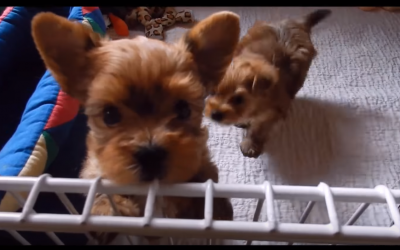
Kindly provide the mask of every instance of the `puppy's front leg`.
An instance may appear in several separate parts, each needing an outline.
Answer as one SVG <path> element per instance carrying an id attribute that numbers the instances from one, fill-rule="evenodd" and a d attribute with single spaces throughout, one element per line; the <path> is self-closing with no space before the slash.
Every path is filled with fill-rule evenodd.
<path id="1" fill-rule="evenodd" d="M 91 212 L 92 215 L 112 216 L 114 215 L 134 217 L 139 217 L 139 211 L 138 207 L 136 203 L 134 203 L 133 199 L 128 196 L 115 195 L 111 196 L 114 202 L 117 211 L 114 210 L 106 194 L 98 194 L 95 199 Z M 110 243 L 119 233 L 105 232 L 90 232 L 91 235 L 98 241 L 100 245 L 106 245 Z"/>
<path id="2" fill-rule="evenodd" d="M 171 204 L 172 204 L 167 211 L 168 217 L 190 219 L 204 219 L 205 198 L 194 198 L 172 197 L 165 197 L 165 200 Z M 213 220 L 233 220 L 233 209 L 232 205 L 228 199 L 224 198 L 214 198 L 213 205 Z M 209 161 L 208 157 L 205 157 L 206 159 L 202 168 L 198 174 L 194 178 L 191 182 L 202 183 L 210 179 L 214 181 L 212 182 L 218 183 L 218 169 L 215 164 Z"/>
<path id="3" fill-rule="evenodd" d="M 243 155 L 247 157 L 253 158 L 257 158 L 261 155 L 264 146 L 268 139 L 269 134 L 272 129 L 277 122 L 282 118 L 282 114 L 276 111 L 272 110 L 255 119 L 251 121 L 251 125 L 247 130 L 245 136 L 242 141 L 240 145 L 240 149 Z"/>

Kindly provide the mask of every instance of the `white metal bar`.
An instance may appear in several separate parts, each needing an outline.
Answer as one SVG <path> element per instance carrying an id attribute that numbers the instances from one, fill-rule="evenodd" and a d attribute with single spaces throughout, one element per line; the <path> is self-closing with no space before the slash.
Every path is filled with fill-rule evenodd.
<path id="1" fill-rule="evenodd" d="M 353 225 L 358 219 L 365 211 L 369 206 L 371 204 L 365 203 L 364 203 L 360 205 L 356 211 L 346 223 L 345 225 Z"/>
<path id="2" fill-rule="evenodd" d="M 332 193 L 329 187 L 326 183 L 321 182 L 318 186 L 319 187 L 320 187 L 325 196 L 325 200 L 331 227 L 334 235 L 340 233 L 340 227 L 338 218 L 336 210 Z"/>
<path id="3" fill-rule="evenodd" d="M 75 207 L 74 206 L 66 195 L 67 194 L 61 193 L 56 193 L 56 194 L 65 207 L 69 212 L 71 214 L 79 214 Z M 85 233 L 86 237 L 90 240 L 88 241 L 92 241 L 94 240 L 92 236 L 88 233 Z"/>
<path id="4" fill-rule="evenodd" d="M 211 227 L 213 219 L 213 198 L 214 200 L 213 193 L 213 182 L 211 179 L 206 182 L 205 198 L 204 209 L 204 223 L 205 229 L 209 229 Z"/>
<path id="5" fill-rule="evenodd" d="M 18 241 L 23 245 L 31 245 L 25 238 L 16 231 L 14 230 L 5 230 L 11 235 Z"/>
<path id="6" fill-rule="evenodd" d="M 275 200 L 323 201 L 326 199 L 318 187 L 298 186 L 272 185 Z M 214 197 L 235 198 L 261 199 L 265 198 L 264 188 L 263 185 L 225 184 L 216 183 L 214 186 Z M 335 197 L 335 201 L 342 202 L 377 203 L 386 203 L 386 199 L 377 193 L 375 189 L 361 188 L 339 188 L 331 187 L 332 196 Z M 41 192 L 54 192 L 77 193 L 87 194 L 92 181 L 81 179 L 55 178 L 49 178 L 44 181 Z M 160 185 L 158 196 L 204 197 L 205 187 L 202 183 L 185 183 L 187 184 L 164 185 Z M 117 186 L 106 180 L 100 180 L 97 192 L 107 194 L 146 195 L 148 191 L 148 185 L 124 186 L 126 187 Z M 29 191 L 35 182 L 36 178 L 30 177 L 0 177 L 0 190 L 9 190 L 18 192 L 23 191 Z M 400 190 L 391 190 L 396 203 L 400 203 Z"/>
<path id="7" fill-rule="evenodd" d="M 174 239 L 172 237 L 168 237 L 168 244 L 170 245 L 174 245 Z M 161 212 L 163 216 L 163 218 L 168 218 L 168 217 L 165 213 L 163 209 L 160 210 L 162 210 Z M 162 209 L 164 206 L 164 201 L 165 200 L 161 199 L 162 203 Z"/>
<path id="8" fill-rule="evenodd" d="M 267 221 L 271 223 L 267 224 L 271 226 L 270 230 L 273 231 L 275 231 L 277 226 L 277 222 L 275 217 L 274 200 L 274 196 L 272 186 L 268 181 L 265 181 L 264 183 L 265 195 L 265 199 L 267 203 L 266 205 L 267 211 Z"/>
<path id="9" fill-rule="evenodd" d="M 261 212 L 265 199 L 258 199 L 256 207 L 253 218 L 253 222 L 257 222 L 259 220 L 259 216 L 261 213 Z M 246 245 L 250 245 L 252 244 L 252 240 L 248 240 L 246 244 Z"/>
<path id="10" fill-rule="evenodd" d="M 275 216 L 274 203 L 274 197 L 272 187 L 272 185 L 267 181 L 264 182 L 265 199 L 259 199 L 257 205 L 253 219 L 253 221 L 258 221 L 259 215 L 260 215 L 263 204 L 265 202 L 267 203 L 266 207 L 267 213 L 267 225 L 271 226 L 270 227 L 269 229 L 272 233 L 272 231 L 276 230 L 277 225 Z M 246 244 L 246 245 L 250 245 L 252 244 L 252 240 L 248 240 Z"/>
<path id="11" fill-rule="evenodd" d="M 309 202 L 306 207 L 305 210 L 302 215 L 299 221 L 299 223 L 304 223 L 308 217 L 313 208 L 315 204 L 315 202 Z"/>
<path id="12" fill-rule="evenodd" d="M 214 193 L 213 185 L 213 181 L 210 179 L 205 183 L 206 185 L 205 195 L 204 210 L 204 225 L 205 229 L 209 229 L 212 225 L 213 217 L 213 201 L 214 197 L 213 193 Z M 208 239 L 207 241 L 207 245 L 213 245 L 214 242 L 213 239 Z"/>
<path id="13" fill-rule="evenodd" d="M 154 209 L 155 202 L 157 193 L 158 191 L 159 185 L 158 181 L 154 181 L 150 186 L 149 188 L 147 197 L 146 202 L 144 216 L 143 221 L 143 225 L 145 226 L 149 225 L 150 222 L 153 217 Z"/>
<path id="14" fill-rule="evenodd" d="M 113 211 L 113 215 L 121 216 L 121 215 L 111 195 L 107 194 L 107 197 L 109 201 Z M 124 235 L 130 245 L 133 245 L 133 243 L 129 235 Z M 99 242 L 96 239 L 97 243 Z"/>
<path id="15" fill-rule="evenodd" d="M 0 190 L 5 190 L 15 197 L 23 209 L 22 213 L 0 212 L 0 229 L 11 231 L 15 230 L 26 231 L 45 231 L 57 244 L 62 243 L 54 233 L 47 231 L 82 233 L 89 231 L 116 232 L 123 234 L 188 238 L 231 239 L 279 241 L 291 240 L 297 242 L 350 244 L 400 244 L 400 214 L 395 204 L 400 201 L 400 190 L 391 190 L 385 186 L 378 186 L 374 189 L 350 188 L 330 188 L 326 183 L 321 183 L 316 187 L 294 186 L 275 186 L 267 182 L 261 185 L 216 184 L 210 180 L 205 183 L 197 183 L 170 185 L 159 185 L 158 192 L 155 184 L 120 187 L 110 182 L 99 179 L 91 180 L 54 178 L 42 176 L 38 178 L 26 177 L 0 177 Z M 139 195 L 148 196 L 146 204 L 144 217 L 139 218 L 116 216 L 91 216 L 90 213 L 96 193 L 113 194 Z M 253 198 L 266 200 L 267 222 L 257 223 L 263 203 L 259 201 L 254 215 L 253 222 L 233 221 L 213 221 L 213 201 L 214 197 L 235 198 Z M 191 220 L 160 218 L 152 218 L 157 195 L 162 196 L 205 197 L 204 220 Z M 74 214 L 37 214 L 33 208 L 39 192 L 53 192 L 62 194 L 57 194 L 62 202 L 71 213 L 77 213 L 64 193 L 85 193 L 87 197 L 82 215 Z M 365 210 L 369 203 L 387 203 L 395 226 L 391 227 L 351 226 Z M 310 201 L 300 220 L 300 223 L 279 223 L 276 219 L 274 201 L 279 199 L 290 200 L 305 200 Z M 312 206 L 316 201 L 325 201 L 330 221 L 329 225 L 307 224 L 302 224 L 311 210 Z M 344 226 L 340 227 L 334 201 L 349 202 L 359 202 L 363 203 Z M 26 202 L 17 192 L 24 192 L 31 191 Z M 110 202 L 116 215 L 119 215 L 111 198 Z M 149 223 L 143 223 L 146 219 Z"/>
<path id="16" fill-rule="evenodd" d="M 15 239 L 23 245 L 31 245 L 25 238 L 16 231 L 14 230 L 4 230 L 6 231 Z M 22 197 L 18 194 L 11 192 L 9 192 L 17 202 L 21 208 L 24 204 L 24 201 Z"/>
<path id="17" fill-rule="evenodd" d="M 64 245 L 64 244 L 58 237 L 51 229 L 47 230 L 43 230 L 52 241 L 57 245 Z M 22 209 L 25 205 L 25 201 L 21 196 L 19 193 L 15 193 L 11 191 L 9 191 L 9 192 L 17 202 Z M 23 213 L 13 213 L 18 215 L 18 218 L 19 224 L 23 225 L 21 226 L 25 225 L 25 220 L 29 218 L 29 216 L 36 214 L 36 212 L 33 208 L 31 211 L 31 212 L 27 218 L 26 217 L 22 224 L 21 221 L 21 215 L 19 215 Z M 3 226 L 4 229 L 8 229 L 10 228 L 4 227 Z M 0 222 L 2 222 L 2 221 L 0 218 Z M 2 214 L 0 211 L 0 215 Z"/>
<path id="18" fill-rule="evenodd" d="M 174 239 L 172 237 L 168 237 L 168 244 L 170 245 L 174 245 Z M 162 210 L 161 212 L 164 218 L 168 218 L 168 217 L 163 210 L 162 208 L 161 211 Z M 162 207 L 163 208 L 164 204 L 164 200 L 162 199 L 161 198 L 162 203 Z"/>
<path id="19" fill-rule="evenodd" d="M 305 222 L 311 212 L 313 207 L 314 207 L 315 203 L 316 202 L 312 201 L 308 203 L 303 213 L 300 218 L 299 223 L 301 223 L 301 224 Z M 293 242 L 288 242 L 288 245 L 293 245 Z"/>
<path id="20" fill-rule="evenodd" d="M 101 178 L 99 177 L 95 179 L 90 181 L 91 183 L 91 184 L 88 191 L 84 207 L 82 213 L 81 218 L 81 222 L 79 223 L 83 224 L 87 221 L 90 215 L 91 211 L 95 198 L 95 196 L 97 192 L 97 188 L 101 180 Z"/>
<path id="21" fill-rule="evenodd" d="M 255 211 L 253 219 L 254 223 L 255 222 L 259 220 L 259 216 L 261 213 L 261 212 L 265 199 L 258 199 L 257 205 Z"/>
<path id="22" fill-rule="evenodd" d="M 388 187 L 381 185 L 380 185 L 376 187 L 377 190 L 383 192 L 381 193 L 385 196 L 390 213 L 391 214 L 394 225 L 397 229 L 400 237 L 400 215 L 398 210 L 393 196 L 391 192 Z"/>
<path id="23" fill-rule="evenodd" d="M 390 225 L 390 227 L 394 226 L 394 222 L 393 219 Z M 398 207 L 397 205 L 397 207 L 400 212 L 400 204 Z"/>
<path id="24" fill-rule="evenodd" d="M 364 203 L 360 205 L 355 212 L 351 217 L 345 224 L 346 225 L 353 225 L 358 219 L 365 211 L 369 206 L 369 204 L 368 203 Z M 331 244 L 334 245 L 336 244 Z"/>
<path id="25" fill-rule="evenodd" d="M 56 194 L 65 207 L 68 211 L 69 213 L 74 214 L 79 214 L 75 207 L 73 205 L 68 198 L 64 193 L 56 193 Z"/>
<path id="26" fill-rule="evenodd" d="M 79 233 L 87 231 L 120 232 L 134 235 L 159 236 L 171 235 L 171 237 L 192 238 L 211 238 L 276 241 L 285 241 L 288 239 L 298 242 L 332 243 L 333 242 L 341 244 L 349 243 L 356 244 L 400 244 L 397 229 L 386 227 L 358 226 L 343 226 L 341 231 L 342 233 L 332 237 L 332 229 L 330 225 L 285 223 L 279 223 L 275 232 L 272 232 L 265 227 L 265 223 L 259 223 L 239 221 L 214 221 L 211 229 L 205 230 L 203 220 L 192 220 L 176 219 L 154 218 L 150 223 L 148 227 L 143 227 L 142 218 L 111 216 L 91 216 L 84 225 L 80 225 L 81 215 L 31 214 L 24 224 L 19 223 L 19 213 L 0 213 L 1 227 L 11 230 L 34 231 L 41 231 L 52 230 L 58 232 L 70 232 Z"/>
<path id="27" fill-rule="evenodd" d="M 20 219 L 22 223 L 26 218 L 28 216 L 32 213 L 33 209 L 34 206 L 40 192 L 41 187 L 43 184 L 43 183 L 49 175 L 48 174 L 44 174 L 40 176 L 39 176 L 36 182 L 32 187 L 32 188 L 29 193 L 28 197 L 22 209 L 22 210 Z"/>

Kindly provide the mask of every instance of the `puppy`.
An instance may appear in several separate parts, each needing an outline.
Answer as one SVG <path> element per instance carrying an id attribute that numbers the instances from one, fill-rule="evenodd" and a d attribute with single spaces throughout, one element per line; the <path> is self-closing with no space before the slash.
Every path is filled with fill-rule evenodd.
<path id="1" fill-rule="evenodd" d="M 270 131 L 277 122 L 285 117 L 296 94 L 302 87 L 313 59 L 317 53 L 310 38 L 311 28 L 331 14 L 331 10 L 317 10 L 301 18 L 285 20 L 276 23 L 258 22 L 251 28 L 238 44 L 232 64 L 228 69 L 223 79 L 215 89 L 213 94 L 207 99 L 205 115 L 218 123 L 228 125 L 233 124 L 246 129 L 246 135 L 239 146 L 244 156 L 256 158 L 261 154 L 264 145 L 268 138 Z"/>
<path id="2" fill-rule="evenodd" d="M 120 185 L 147 183 L 157 179 L 162 183 L 203 182 L 210 179 L 218 183 L 218 169 L 211 160 L 207 145 L 208 133 L 206 128 L 201 125 L 205 98 L 208 89 L 212 89 L 222 78 L 233 57 L 234 50 L 239 40 L 240 28 L 238 15 L 230 12 L 219 12 L 208 17 L 186 33 L 178 43 L 171 44 L 142 37 L 113 41 L 104 40 L 78 22 L 72 22 L 51 13 L 40 13 L 32 19 L 32 34 L 37 48 L 45 64 L 59 84 L 63 91 L 80 101 L 88 117 L 87 154 L 80 177 L 87 179 L 101 177 Z M 204 219 L 204 198 L 163 197 L 163 213 L 170 218 Z M 116 215 L 143 217 L 146 197 L 119 195 L 112 195 L 117 208 Z M 228 199 L 216 198 L 214 202 L 214 219 L 233 220 L 233 212 L 231 204 Z M 115 215 L 106 195 L 97 194 L 91 213 L 95 215 Z M 117 235 L 115 234 L 94 233 L 101 244 L 107 244 Z"/>

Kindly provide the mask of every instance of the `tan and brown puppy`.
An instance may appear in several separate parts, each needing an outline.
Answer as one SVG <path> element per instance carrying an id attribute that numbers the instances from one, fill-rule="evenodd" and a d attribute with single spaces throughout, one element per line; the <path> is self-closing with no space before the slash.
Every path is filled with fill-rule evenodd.
<path id="1" fill-rule="evenodd" d="M 125 185 L 150 182 L 157 179 L 162 183 L 203 182 L 210 179 L 218 183 L 218 169 L 211 160 L 207 146 L 208 132 L 201 124 L 205 98 L 208 89 L 217 84 L 222 78 L 233 57 L 240 35 L 239 16 L 230 12 L 219 12 L 208 17 L 186 33 L 178 43 L 170 44 L 160 41 L 143 37 L 113 41 L 103 39 L 82 25 L 50 13 L 42 13 L 35 16 L 32 22 L 32 32 L 35 44 L 46 65 L 64 92 L 78 99 L 85 109 L 90 130 L 87 137 L 87 157 L 81 173 L 81 178 L 91 179 L 99 176 L 120 185 Z M 202 219 L 204 215 L 204 198 L 192 198 L 164 197 L 164 214 L 170 218 L 185 218 Z M 113 195 L 119 213 L 125 216 L 143 216 L 146 197 Z M 219 198 L 214 201 L 214 219 L 233 220 L 233 211 L 230 202 L 226 199 Z M 113 211 L 106 196 L 98 193 L 91 213 L 95 215 L 114 215 Z M 94 234 L 103 243 L 110 242 L 115 234 L 100 234 Z"/>
<path id="2" fill-rule="evenodd" d="M 247 130 L 244 138 L 241 143 L 240 148 L 244 156 L 257 158 L 262 152 L 264 145 L 268 139 L 270 131 L 277 122 L 285 117 L 289 109 L 292 100 L 303 85 L 313 59 L 317 54 L 310 37 L 311 29 L 330 14 L 331 10 L 317 10 L 301 18 L 284 20 L 276 23 L 257 22 L 239 42 L 232 64 L 228 69 L 225 76 L 218 86 L 214 89 L 214 93 L 207 99 L 205 115 L 218 123 L 228 125 L 234 124 Z"/>

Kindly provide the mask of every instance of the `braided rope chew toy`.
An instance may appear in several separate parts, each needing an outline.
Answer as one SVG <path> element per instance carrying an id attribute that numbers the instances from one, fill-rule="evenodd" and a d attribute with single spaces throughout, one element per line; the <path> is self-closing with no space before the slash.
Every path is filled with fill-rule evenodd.
<path id="1" fill-rule="evenodd" d="M 142 24 L 145 28 L 145 36 L 151 38 L 162 40 L 164 39 L 164 27 L 169 27 L 173 25 L 177 22 L 188 23 L 194 21 L 193 14 L 191 10 L 176 11 L 173 7 L 158 8 L 152 7 L 138 7 L 130 14 L 128 18 L 136 20 Z M 153 16 L 159 16 L 162 15 L 160 18 L 153 18 Z"/>

